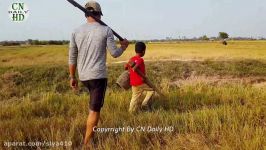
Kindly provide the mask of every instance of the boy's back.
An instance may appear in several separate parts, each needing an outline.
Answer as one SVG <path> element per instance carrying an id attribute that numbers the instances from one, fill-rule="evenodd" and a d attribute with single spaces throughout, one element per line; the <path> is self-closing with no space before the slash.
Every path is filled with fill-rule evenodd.
<path id="1" fill-rule="evenodd" d="M 143 84 L 144 82 L 141 76 L 136 73 L 138 72 L 135 72 L 131 67 L 130 70 L 130 84 L 133 86 L 138 86 Z M 137 64 L 139 69 L 143 74 L 146 74 L 145 66 L 144 61 L 144 59 L 138 55 L 135 56 L 130 59 L 131 62 L 135 62 L 136 66 Z"/>

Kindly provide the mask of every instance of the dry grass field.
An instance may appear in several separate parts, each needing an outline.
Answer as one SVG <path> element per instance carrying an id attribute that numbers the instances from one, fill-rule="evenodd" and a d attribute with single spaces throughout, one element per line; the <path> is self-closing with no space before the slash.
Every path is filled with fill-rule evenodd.
<path id="1" fill-rule="evenodd" d="M 134 53 L 132 44 L 122 57 L 115 59 L 108 57 L 108 88 L 105 103 L 101 113 L 101 118 L 98 128 L 134 128 L 134 132 L 118 131 L 97 132 L 95 139 L 97 149 L 110 150 L 157 150 L 164 149 L 168 150 L 189 149 L 207 149 L 265 150 L 266 144 L 266 41 L 229 41 L 229 46 L 224 46 L 217 42 L 191 42 L 169 43 L 149 43 L 145 58 L 148 76 L 161 90 L 167 96 L 163 99 L 157 95 L 153 98 L 152 112 L 140 112 L 136 114 L 128 114 L 128 109 L 132 91 L 124 91 L 116 86 L 115 81 L 123 70 L 123 63 L 115 63 L 113 62 L 127 61 Z M 68 85 L 68 68 L 67 64 L 68 54 L 67 45 L 63 46 L 36 46 L 0 47 L 0 138 L 1 144 L 0 149 L 35 149 L 39 146 L 43 149 L 80 149 L 84 135 L 86 119 L 88 114 L 88 96 L 85 92 L 84 87 L 80 86 L 80 90 L 77 94 L 72 92 Z M 11 146 L 12 142 L 24 142 L 33 146 Z M 36 142 L 53 142 L 59 145 L 41 145 Z M 144 127 L 147 129 L 138 131 L 139 127 Z"/>

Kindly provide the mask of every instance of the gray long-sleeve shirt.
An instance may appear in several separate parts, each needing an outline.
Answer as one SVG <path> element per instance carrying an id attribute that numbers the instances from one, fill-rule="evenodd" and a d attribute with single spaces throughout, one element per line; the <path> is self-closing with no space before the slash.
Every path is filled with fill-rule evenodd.
<path id="1" fill-rule="evenodd" d="M 121 48 L 117 48 L 114 38 L 114 36 L 110 28 L 106 26 L 101 25 L 96 22 L 92 23 L 87 23 L 81 26 L 74 31 L 70 40 L 69 51 L 69 64 L 76 65 L 78 70 L 79 80 L 83 81 L 95 79 L 107 78 L 106 57 L 106 49 L 108 49 L 111 55 L 116 58 L 122 55 L 123 51 Z"/>

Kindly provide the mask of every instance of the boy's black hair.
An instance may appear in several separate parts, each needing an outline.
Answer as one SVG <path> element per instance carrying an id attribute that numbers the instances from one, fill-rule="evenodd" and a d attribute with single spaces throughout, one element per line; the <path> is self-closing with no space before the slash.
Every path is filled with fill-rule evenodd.
<path id="1" fill-rule="evenodd" d="M 137 42 L 135 45 L 135 52 L 137 53 L 141 53 L 145 51 L 146 49 L 146 47 L 145 43 L 141 42 Z"/>

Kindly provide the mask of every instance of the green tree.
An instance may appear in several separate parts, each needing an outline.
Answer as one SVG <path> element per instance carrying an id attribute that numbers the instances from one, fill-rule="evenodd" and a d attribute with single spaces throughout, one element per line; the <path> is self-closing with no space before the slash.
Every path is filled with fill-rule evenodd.
<path id="1" fill-rule="evenodd" d="M 204 36 L 200 37 L 200 40 L 206 40 L 206 41 L 210 39 L 206 36 L 208 35 L 202 35 Z"/>
<path id="2" fill-rule="evenodd" d="M 225 39 L 229 38 L 229 35 L 225 32 L 219 32 L 219 38 L 221 39 Z"/>

